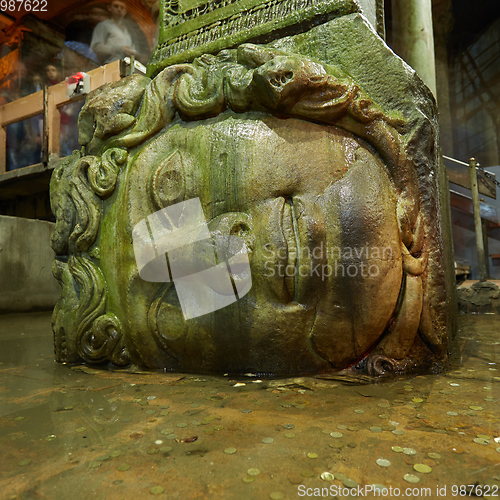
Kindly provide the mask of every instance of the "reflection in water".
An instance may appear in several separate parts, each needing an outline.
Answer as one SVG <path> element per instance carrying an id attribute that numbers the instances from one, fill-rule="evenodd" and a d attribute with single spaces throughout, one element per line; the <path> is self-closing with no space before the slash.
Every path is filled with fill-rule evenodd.
<path id="1" fill-rule="evenodd" d="M 239 378 L 105 370 L 83 366 L 72 367 L 54 364 L 49 313 L 0 316 L 0 444 L 2 451 L 1 486 L 4 498 L 114 498 L 134 498 L 151 493 L 176 498 L 270 498 L 296 498 L 301 484 L 307 488 L 343 488 L 376 484 L 398 488 L 431 487 L 434 499 L 436 486 L 448 486 L 447 497 L 452 498 L 452 485 L 481 485 L 500 495 L 500 429 L 498 424 L 500 375 L 498 368 L 500 317 L 462 316 L 450 371 L 444 374 L 380 380 L 331 377 L 276 379 Z"/>

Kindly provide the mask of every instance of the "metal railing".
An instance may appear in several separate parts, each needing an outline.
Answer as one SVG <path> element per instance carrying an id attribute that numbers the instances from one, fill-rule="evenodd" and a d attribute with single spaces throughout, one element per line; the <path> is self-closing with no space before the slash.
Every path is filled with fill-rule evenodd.
<path id="1" fill-rule="evenodd" d="M 478 172 L 484 176 L 488 180 L 493 183 L 494 188 L 500 185 L 493 174 L 486 172 L 474 158 L 470 158 L 468 163 L 443 155 L 443 159 L 468 167 L 470 176 L 470 187 L 472 198 L 472 202 L 474 221 L 476 245 L 478 257 L 479 276 L 482 283 L 488 279 L 488 269 L 485 252 L 485 235 L 487 239 L 487 234 L 483 234 L 483 226 L 481 218 L 481 214 L 478 181 Z"/>

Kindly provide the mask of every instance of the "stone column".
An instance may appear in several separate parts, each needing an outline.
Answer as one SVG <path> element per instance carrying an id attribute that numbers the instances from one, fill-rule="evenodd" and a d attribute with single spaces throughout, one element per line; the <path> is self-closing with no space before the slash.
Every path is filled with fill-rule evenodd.
<path id="1" fill-rule="evenodd" d="M 432 5 L 431 0 L 393 0 L 392 4 L 394 49 L 409 65 L 413 67 L 436 97 L 436 75 L 434 45 L 432 13 Z"/>
<path id="2" fill-rule="evenodd" d="M 448 44 L 453 25 L 452 6 L 452 0 L 433 0 L 433 7 L 434 38 L 435 52 L 436 76 L 437 93 L 436 96 L 439 106 L 440 143 L 442 151 L 446 155 L 453 156 L 453 124 L 451 111 L 450 92 L 448 50 Z M 455 92 L 455 88 L 450 91 Z"/>
<path id="3" fill-rule="evenodd" d="M 384 7 L 384 0 L 357 0 L 362 9 L 364 15 L 369 21 L 380 36 L 385 39 Z"/>

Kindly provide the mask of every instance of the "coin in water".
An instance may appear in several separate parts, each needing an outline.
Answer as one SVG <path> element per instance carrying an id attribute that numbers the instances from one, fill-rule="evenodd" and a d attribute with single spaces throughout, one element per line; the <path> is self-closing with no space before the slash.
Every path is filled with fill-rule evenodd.
<path id="1" fill-rule="evenodd" d="M 403 453 L 407 455 L 415 455 L 417 453 L 416 450 L 415 450 L 411 448 L 403 448 Z"/>
<path id="2" fill-rule="evenodd" d="M 338 450 L 344 447 L 344 443 L 337 441 L 329 443 L 329 447 L 334 449 L 338 449 Z"/>
<path id="3" fill-rule="evenodd" d="M 321 477 L 322 480 L 331 482 L 332 481 L 336 478 L 334 476 L 332 473 L 328 472 L 323 472 L 320 477 Z"/>
<path id="4" fill-rule="evenodd" d="M 224 453 L 229 454 L 233 454 L 237 452 L 237 449 L 233 447 L 229 447 L 224 450 Z"/>
<path id="5" fill-rule="evenodd" d="M 155 486 L 150 489 L 150 493 L 154 495 L 158 495 L 163 493 L 165 491 L 163 487 L 159 486 Z"/>
<path id="6" fill-rule="evenodd" d="M 251 468 L 247 470 L 247 474 L 250 476 L 257 476 L 262 472 L 257 468 Z"/>
<path id="7" fill-rule="evenodd" d="M 356 488 L 358 485 L 359 484 L 355 481 L 349 478 L 347 478 L 343 480 L 344 487 L 345 486 L 349 488 Z"/>
<path id="8" fill-rule="evenodd" d="M 488 445 L 490 442 L 489 440 L 481 438 L 475 438 L 473 441 L 478 444 L 484 445 Z"/>
<path id="9" fill-rule="evenodd" d="M 432 470 L 433 469 L 429 466 L 424 464 L 416 464 L 412 467 L 418 472 L 423 473 L 430 473 Z"/>
<path id="10" fill-rule="evenodd" d="M 403 477 L 404 480 L 410 483 L 415 484 L 421 481 L 419 477 L 412 474 L 405 474 Z"/>
<path id="11" fill-rule="evenodd" d="M 282 492 L 276 491 L 277 492 L 273 492 L 268 496 L 272 499 L 270 500 L 281 500 L 285 498 L 285 496 Z"/>
<path id="12" fill-rule="evenodd" d="M 263 437 L 262 442 L 266 444 L 270 444 L 274 442 L 274 439 L 272 438 L 264 438 Z"/>
<path id="13" fill-rule="evenodd" d="M 391 462 L 389 460 L 380 458 L 376 460 L 377 465 L 381 466 L 382 467 L 387 467 L 391 466 Z"/>
<path id="14" fill-rule="evenodd" d="M 300 473 L 302 477 L 314 477 L 315 473 L 314 471 L 310 470 L 304 470 Z"/>

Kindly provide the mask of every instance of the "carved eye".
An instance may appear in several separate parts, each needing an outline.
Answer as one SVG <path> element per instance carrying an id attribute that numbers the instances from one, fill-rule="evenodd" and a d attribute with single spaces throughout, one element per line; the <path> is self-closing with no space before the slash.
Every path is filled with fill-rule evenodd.
<path id="1" fill-rule="evenodd" d="M 170 156 L 161 162 L 157 169 L 152 172 L 148 188 L 149 196 L 155 207 L 160 209 L 183 200 L 185 192 L 184 169 L 180 153 L 176 151 Z"/>

